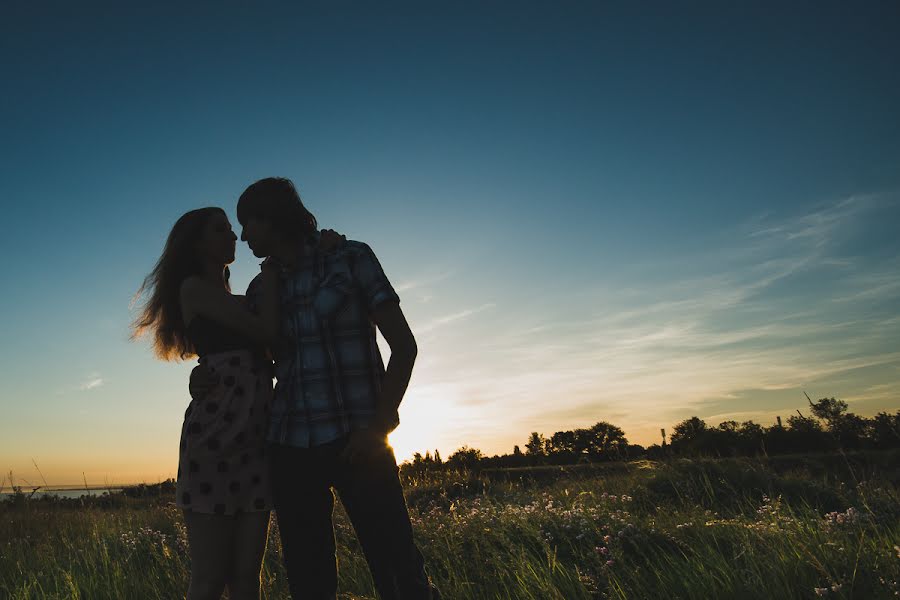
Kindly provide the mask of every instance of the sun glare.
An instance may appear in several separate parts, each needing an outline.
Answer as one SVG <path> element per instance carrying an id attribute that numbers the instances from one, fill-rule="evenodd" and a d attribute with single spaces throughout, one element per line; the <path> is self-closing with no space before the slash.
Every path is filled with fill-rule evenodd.
<path id="1" fill-rule="evenodd" d="M 439 397 L 429 393 L 413 392 L 406 397 L 400 407 L 400 425 L 389 437 L 389 442 L 393 448 L 398 462 L 412 459 L 414 452 L 433 452 L 437 448 L 444 454 L 448 436 L 452 437 L 452 425 L 448 422 L 453 413 L 453 403 L 447 398 Z"/>

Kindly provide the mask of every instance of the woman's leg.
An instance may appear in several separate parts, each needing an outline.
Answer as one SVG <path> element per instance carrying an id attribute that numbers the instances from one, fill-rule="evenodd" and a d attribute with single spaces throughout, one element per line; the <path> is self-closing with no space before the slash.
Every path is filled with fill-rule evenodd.
<path id="1" fill-rule="evenodd" d="M 184 517 L 188 535 L 191 570 L 190 584 L 187 596 L 187 600 L 219 600 L 225 587 L 231 556 L 231 551 L 234 541 L 234 521 L 232 517 L 184 511 Z"/>
<path id="2" fill-rule="evenodd" d="M 270 514 L 269 510 L 243 513 L 234 517 L 234 539 L 231 555 L 231 564 L 229 569 L 227 583 L 230 600 L 259 600 L 260 576 L 261 566 L 266 547 Z"/>

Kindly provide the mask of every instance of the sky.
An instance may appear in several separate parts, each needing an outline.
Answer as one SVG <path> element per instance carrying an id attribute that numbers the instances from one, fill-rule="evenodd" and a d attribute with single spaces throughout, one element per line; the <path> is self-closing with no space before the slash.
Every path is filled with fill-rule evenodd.
<path id="1" fill-rule="evenodd" d="M 900 6 L 895 2 L 496 2 L 138 3 L 6 3 L 0 26 L 0 192 L 4 225 L 0 253 L 0 469 L 17 483 L 120 484 L 173 477 L 191 362 L 159 363 L 145 344 L 129 341 L 130 302 L 180 214 L 201 206 L 223 206 L 239 233 L 234 208 L 242 189 L 260 177 L 291 177 L 319 224 L 371 245 L 396 289 L 419 345 L 419 357 L 392 441 L 400 460 L 430 448 L 446 456 L 464 444 L 494 455 L 525 444 L 530 432 L 551 433 L 607 421 L 622 427 L 631 443 L 656 444 L 660 430 L 696 414 L 711 424 L 730 419 L 771 423 L 805 408 L 805 397 L 839 397 L 865 417 L 900 407 L 900 53 Z M 233 289 L 242 292 L 259 267 L 242 244 L 231 272 Z"/>

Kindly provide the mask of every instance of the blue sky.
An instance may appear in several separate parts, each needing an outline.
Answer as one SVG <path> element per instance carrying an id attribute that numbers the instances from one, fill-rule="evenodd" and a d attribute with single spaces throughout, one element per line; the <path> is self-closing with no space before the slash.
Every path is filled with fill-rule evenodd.
<path id="1" fill-rule="evenodd" d="M 897 409 L 900 384 L 900 243 L 896 234 L 900 203 L 900 10 L 895 3 L 566 3 L 381 3 L 131 5 L 90 3 L 6 6 L 0 32 L 4 92 L 0 95 L 0 189 L 6 225 L 0 241 L 0 337 L 0 466 L 34 479 L 33 458 L 54 482 L 151 480 L 173 474 L 189 364 L 158 364 L 145 346 L 127 341 L 130 298 L 155 261 L 171 225 L 184 211 L 208 204 L 233 209 L 245 185 L 270 174 L 292 177 L 321 224 L 371 244 L 398 290 L 420 346 L 420 356 L 394 441 L 399 455 L 436 447 L 445 455 L 464 444 L 504 453 L 534 430 L 546 433 L 607 420 L 622 426 L 633 442 L 653 443 L 659 430 L 696 413 L 710 421 L 751 418 L 766 423 L 802 407 L 803 395 L 843 397 L 861 415 Z M 243 246 L 232 271 L 235 289 L 242 292 L 257 266 Z"/>

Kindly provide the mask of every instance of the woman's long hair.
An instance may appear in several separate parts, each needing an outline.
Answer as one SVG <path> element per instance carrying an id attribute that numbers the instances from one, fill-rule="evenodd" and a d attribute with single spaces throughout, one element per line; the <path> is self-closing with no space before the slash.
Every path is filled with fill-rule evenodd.
<path id="1" fill-rule="evenodd" d="M 202 264 L 195 246 L 203 234 L 203 229 L 213 215 L 225 212 L 219 207 L 207 207 L 190 211 L 179 218 L 170 232 L 160 258 L 135 295 L 132 306 L 143 297 L 138 314 L 131 326 L 131 339 L 137 339 L 148 333 L 152 333 L 153 341 L 152 345 L 155 355 L 163 360 L 182 360 L 196 355 L 194 346 L 187 337 L 180 302 L 180 290 L 182 282 L 189 276 L 202 274 Z M 228 285 L 228 267 L 225 268 L 226 288 Z"/>

